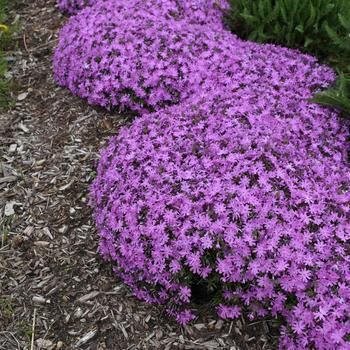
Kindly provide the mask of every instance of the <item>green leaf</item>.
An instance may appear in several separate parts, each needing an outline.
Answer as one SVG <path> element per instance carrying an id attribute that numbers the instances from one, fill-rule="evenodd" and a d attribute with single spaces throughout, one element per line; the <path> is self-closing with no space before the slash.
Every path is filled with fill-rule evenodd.
<path id="1" fill-rule="evenodd" d="M 258 38 L 259 40 L 259 35 L 258 31 L 254 30 L 256 31 L 252 31 L 250 34 L 249 33 L 248 40 L 255 41 L 259 41 Z"/>
<path id="2" fill-rule="evenodd" d="M 330 39 L 336 44 L 342 44 L 342 40 L 338 35 L 335 30 L 334 30 L 329 26 L 327 22 L 325 22 L 324 26 L 325 30 L 327 33 Z"/>
<path id="3" fill-rule="evenodd" d="M 317 103 L 337 109 L 341 112 L 344 117 L 350 118 L 350 77 L 342 73 L 340 73 L 335 83 L 335 85 L 327 90 L 316 95 L 311 101 Z"/>
<path id="4" fill-rule="evenodd" d="M 306 37 L 304 45 L 305 49 L 306 48 L 310 46 L 310 43 L 311 45 L 314 41 L 312 38 Z"/>
<path id="5" fill-rule="evenodd" d="M 329 5 L 328 3 L 325 9 L 325 13 L 324 11 L 323 16 L 327 16 L 335 7 L 335 4 L 331 3 Z"/>
<path id="6" fill-rule="evenodd" d="M 261 21 L 262 20 L 266 19 L 267 16 L 265 14 L 264 2 L 263 1 L 259 1 L 258 4 L 258 13 L 260 17 Z"/>
<path id="7" fill-rule="evenodd" d="M 299 32 L 302 33 L 304 33 L 304 26 L 302 24 L 298 24 L 300 25 L 297 25 L 295 29 Z"/>
<path id="8" fill-rule="evenodd" d="M 306 23 L 305 26 L 307 28 L 312 27 L 314 23 L 316 16 L 316 11 L 312 3 L 310 1 L 310 14 L 309 18 Z"/>
<path id="9" fill-rule="evenodd" d="M 339 21 L 344 28 L 344 29 L 348 31 L 350 35 L 350 16 L 346 19 L 345 17 L 340 14 L 338 14 Z"/>
<path id="10" fill-rule="evenodd" d="M 258 19 L 255 19 L 257 18 L 253 16 L 248 14 L 242 13 L 241 16 L 244 20 L 245 19 L 248 24 L 252 26 L 256 24 L 257 22 L 258 24 Z"/>
<path id="11" fill-rule="evenodd" d="M 281 14 L 284 21 L 284 23 L 288 24 L 287 23 L 289 22 L 286 10 L 284 6 L 282 4 L 280 7 Z"/>

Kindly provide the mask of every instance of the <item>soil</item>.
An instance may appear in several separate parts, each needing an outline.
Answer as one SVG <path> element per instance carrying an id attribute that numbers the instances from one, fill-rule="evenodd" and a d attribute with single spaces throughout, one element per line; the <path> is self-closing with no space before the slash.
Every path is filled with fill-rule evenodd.
<path id="1" fill-rule="evenodd" d="M 93 107 L 57 85 L 53 79 L 51 61 L 59 30 L 68 18 L 58 11 L 54 0 L 21 0 L 11 14 L 20 24 L 18 47 L 7 55 L 12 64 L 10 73 L 14 76 L 16 84 L 14 95 L 16 102 L 11 110 L 0 115 L 0 349 L 8 350 L 21 349 L 111 349 L 120 350 L 143 349 L 207 349 L 254 350 L 275 348 L 276 334 L 272 320 L 248 321 L 243 317 L 232 322 L 224 322 L 218 319 L 214 311 L 203 305 L 198 305 L 199 318 L 189 326 L 181 327 L 165 315 L 163 307 L 150 305 L 135 299 L 126 286 L 112 273 L 110 265 L 100 259 L 97 253 L 98 238 L 88 204 L 89 186 L 93 178 L 99 150 L 105 145 L 109 136 L 118 132 L 119 127 L 130 122 L 130 116 Z"/>

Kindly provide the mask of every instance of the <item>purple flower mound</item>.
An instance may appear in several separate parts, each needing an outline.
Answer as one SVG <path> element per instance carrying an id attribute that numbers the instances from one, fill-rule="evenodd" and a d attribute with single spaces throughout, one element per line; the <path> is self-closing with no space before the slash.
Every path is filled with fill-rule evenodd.
<path id="1" fill-rule="evenodd" d="M 196 65 L 198 60 L 208 60 L 214 52 L 219 53 L 223 42 L 231 42 L 234 37 L 228 32 L 223 30 L 220 22 L 213 23 L 210 29 L 205 26 L 185 20 L 183 14 L 187 12 L 174 1 L 155 1 L 132 0 L 125 2 L 113 0 L 100 2 L 96 5 L 81 11 L 78 15 L 71 18 L 60 34 L 60 40 L 54 56 L 54 75 L 59 84 L 69 88 L 74 94 L 87 99 L 89 103 L 111 108 L 118 106 L 140 111 L 153 110 L 176 103 L 195 93 L 197 87 L 193 82 L 195 78 L 197 86 L 208 74 Z"/>
<path id="2" fill-rule="evenodd" d="M 191 300 L 191 286 L 186 278 L 190 273 L 208 281 L 217 274 L 222 282 L 224 302 L 218 306 L 218 314 L 224 318 L 234 318 L 240 315 L 239 299 L 250 310 L 252 316 L 282 315 L 288 324 L 283 328 L 279 348 L 288 350 L 312 348 L 320 350 L 350 349 L 345 339 L 350 332 L 350 191 L 349 166 L 346 162 L 348 144 L 346 140 L 348 126 L 340 124 L 336 114 L 304 100 L 297 82 L 298 74 L 286 76 L 279 82 L 276 75 L 265 93 L 258 89 L 282 69 L 283 57 L 279 62 L 272 54 L 270 66 L 247 67 L 245 82 L 252 84 L 241 88 L 241 98 L 231 96 L 237 81 L 223 82 L 220 89 L 214 89 L 211 95 L 201 91 L 188 102 L 137 118 L 130 128 L 122 128 L 118 136 L 111 139 L 108 147 L 101 154 L 97 177 L 92 186 L 92 203 L 100 236 L 100 252 L 104 258 L 113 261 L 115 271 L 132 289 L 136 296 L 149 302 L 166 304 L 169 315 L 175 316 L 180 323 L 186 323 L 195 317 L 186 305 Z M 306 82 L 313 75 L 323 76 L 324 67 L 304 71 Z M 265 47 L 249 44 L 249 58 L 253 47 L 263 58 Z M 289 79 L 289 95 L 283 85 Z M 260 78 L 255 76 L 254 70 L 261 70 Z M 237 80 L 241 80 L 241 73 L 237 70 Z"/>
<path id="3" fill-rule="evenodd" d="M 314 58 L 280 47 L 243 42 L 224 30 L 213 1 L 137 0 L 123 1 L 101 0 L 74 15 L 62 30 L 54 61 L 55 77 L 59 83 L 90 102 L 109 108 L 127 108 L 143 113 L 129 128 L 122 128 L 101 154 L 97 177 L 92 186 L 91 201 L 100 237 L 99 250 L 103 257 L 113 262 L 115 271 L 132 289 L 136 296 L 149 302 L 166 304 L 168 313 L 183 324 L 195 318 L 189 307 L 192 296 L 190 275 L 209 281 L 217 278 L 221 281 L 223 302 L 216 308 L 222 318 L 237 318 L 243 305 L 250 310 L 251 317 L 270 315 L 283 317 L 287 323 L 281 330 L 280 348 L 291 350 L 314 348 L 320 350 L 349 349 L 350 321 L 350 188 L 349 165 L 346 161 L 349 144 L 346 140 L 348 125 L 340 124 L 336 114 L 306 101 L 315 91 L 328 85 L 335 77 L 331 70 L 318 64 Z M 61 7 L 73 13 L 86 3 L 60 1 Z"/>

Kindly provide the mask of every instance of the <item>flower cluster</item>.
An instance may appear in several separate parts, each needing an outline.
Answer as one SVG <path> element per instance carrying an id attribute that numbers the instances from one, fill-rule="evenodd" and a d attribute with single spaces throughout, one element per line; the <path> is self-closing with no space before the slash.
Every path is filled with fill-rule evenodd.
<path id="1" fill-rule="evenodd" d="M 97 104 L 108 108 L 123 107 L 139 111 L 154 110 L 176 103 L 195 93 L 197 85 L 193 84 L 194 74 L 190 74 L 194 69 L 198 85 L 207 76 L 197 68 L 197 62 L 208 58 L 221 50 L 220 46 L 222 42 L 228 42 L 234 38 L 228 31 L 217 30 L 218 26 L 213 24 L 214 29 L 210 29 L 203 25 L 185 20 L 181 14 L 185 12 L 175 1 L 161 2 L 155 0 L 147 1 L 133 0 L 120 2 L 112 1 L 99 1 L 98 5 L 84 9 L 77 15 L 72 17 L 60 33 L 60 40 L 54 56 L 54 71 L 57 82 L 61 85 L 67 87 L 75 94 L 86 99 L 92 104 Z"/>
<path id="2" fill-rule="evenodd" d="M 97 177 L 92 187 L 92 203 L 95 209 L 95 218 L 100 234 L 100 253 L 115 264 L 115 271 L 133 290 L 136 296 L 150 302 L 183 305 L 181 312 L 168 307 L 168 313 L 184 323 L 195 317 L 186 306 L 191 297 L 191 287 L 188 283 L 186 270 L 205 280 L 218 273 L 222 284 L 224 303 L 219 306 L 218 313 L 222 318 L 235 318 L 241 313 L 236 303 L 238 298 L 252 311 L 252 315 L 282 315 L 287 321 L 288 327 L 282 329 L 281 348 L 302 350 L 308 347 L 327 350 L 348 348 L 345 337 L 350 331 L 349 311 L 350 295 L 350 264 L 349 251 L 350 229 L 350 191 L 349 167 L 346 163 L 346 126 L 340 126 L 335 114 L 303 100 L 273 93 L 275 86 L 265 94 L 259 91 L 257 81 L 251 90 L 245 88 L 244 97 L 256 101 L 248 110 L 246 101 L 230 98 L 230 89 L 190 100 L 177 106 L 137 118 L 130 128 L 123 128 L 101 154 Z"/>
<path id="3" fill-rule="evenodd" d="M 193 295 L 188 275 L 204 280 L 220 279 L 222 291 L 222 301 L 217 310 L 221 318 L 234 318 L 240 315 L 242 306 L 250 310 L 250 316 L 281 315 L 287 321 L 281 332 L 280 348 L 291 350 L 313 348 L 324 350 L 349 349 L 350 318 L 350 183 L 348 158 L 347 123 L 338 121 L 337 114 L 307 101 L 314 92 L 328 85 L 334 78 L 334 73 L 311 57 L 292 50 L 242 41 L 225 30 L 211 1 L 197 0 L 183 1 L 163 0 L 131 1 L 101 0 L 72 17 L 62 31 L 54 60 L 55 76 L 59 83 L 91 102 L 110 108 L 118 106 L 143 112 L 130 127 L 124 127 L 101 153 L 97 177 L 91 188 L 91 202 L 100 236 L 99 250 L 103 257 L 113 262 L 115 271 L 132 289 L 136 296 L 149 302 L 166 304 L 168 313 L 184 324 L 195 318 L 188 306 Z"/>

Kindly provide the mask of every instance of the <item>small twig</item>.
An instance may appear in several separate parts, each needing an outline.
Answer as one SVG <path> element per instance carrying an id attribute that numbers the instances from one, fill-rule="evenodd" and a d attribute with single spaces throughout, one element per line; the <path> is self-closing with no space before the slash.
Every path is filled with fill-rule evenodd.
<path id="1" fill-rule="evenodd" d="M 33 319 L 32 329 L 31 342 L 31 350 L 34 350 L 34 345 L 35 331 L 36 315 L 36 308 L 34 308 Z"/>
<path id="2" fill-rule="evenodd" d="M 5 253 L 3 254 L 8 253 L 12 253 L 11 250 L 7 250 L 7 248 L 10 246 L 8 245 L 4 246 L 0 248 L 0 253 Z"/>
<path id="3" fill-rule="evenodd" d="M 50 41 L 46 43 L 43 43 L 43 44 L 36 46 L 38 47 L 34 47 L 31 51 L 35 51 L 40 49 L 44 49 L 45 48 L 50 47 L 51 44 L 53 44 L 57 43 L 59 39 L 55 39 Z"/>
<path id="4" fill-rule="evenodd" d="M 30 53 L 28 49 L 26 41 L 26 36 L 24 32 L 23 34 L 23 41 L 25 49 L 29 55 L 29 53 Z"/>

